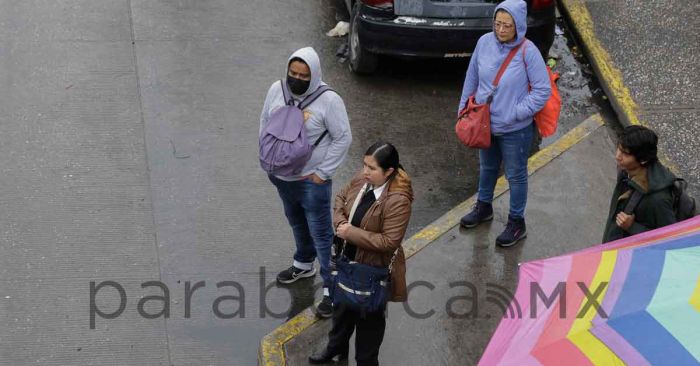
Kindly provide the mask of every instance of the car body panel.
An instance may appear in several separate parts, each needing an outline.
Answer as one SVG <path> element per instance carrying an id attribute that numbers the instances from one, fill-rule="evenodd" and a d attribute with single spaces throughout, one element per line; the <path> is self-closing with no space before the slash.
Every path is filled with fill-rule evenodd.
<path id="1" fill-rule="evenodd" d="M 492 16 L 495 4 L 480 4 L 491 8 L 489 17 L 465 18 L 436 18 L 421 16 L 397 16 L 391 12 L 379 11 L 375 8 L 364 5 L 360 6 L 358 32 L 362 48 L 372 53 L 408 57 L 442 58 L 469 57 L 473 51 L 479 38 L 484 34 L 492 31 Z M 545 57 L 554 39 L 555 9 L 551 8 L 528 16 L 528 28 L 527 37 L 535 43 Z"/>
<path id="2" fill-rule="evenodd" d="M 415 16 L 427 18 L 443 18 L 447 19 L 462 18 L 472 19 L 475 18 L 491 18 L 496 5 L 492 1 L 476 0 L 394 0 L 394 14 L 401 16 Z"/>

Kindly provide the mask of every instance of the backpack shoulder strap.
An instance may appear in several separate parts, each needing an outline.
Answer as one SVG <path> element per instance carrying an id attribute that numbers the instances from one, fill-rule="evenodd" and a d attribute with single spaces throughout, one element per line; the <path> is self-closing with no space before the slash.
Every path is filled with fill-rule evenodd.
<path id="1" fill-rule="evenodd" d="M 318 146 L 322 139 L 328 134 L 328 130 L 325 130 L 320 137 L 319 136 L 315 142 L 314 142 L 313 146 Z"/>
<path id="2" fill-rule="evenodd" d="M 283 97 L 285 104 L 289 106 L 294 104 L 292 103 L 294 103 L 292 96 L 291 98 L 291 93 L 288 89 L 288 87 L 285 81 L 284 80 L 280 80 L 281 88 L 283 93 Z"/>
<path id="3" fill-rule="evenodd" d="M 324 93 L 328 91 L 335 91 L 327 85 L 323 85 L 318 88 L 311 94 L 309 95 L 303 100 L 301 102 L 298 106 L 302 110 L 309 106 L 312 103 L 319 97 Z"/>
<path id="4" fill-rule="evenodd" d="M 318 88 L 311 94 L 306 97 L 297 107 L 302 110 L 309 106 L 313 102 L 324 93 L 328 91 L 332 91 L 335 92 L 333 89 L 326 85 L 323 85 Z M 318 146 L 324 137 L 328 134 L 328 130 L 325 130 L 317 139 L 312 146 Z"/>
<path id="5" fill-rule="evenodd" d="M 623 211 L 624 212 L 629 215 L 633 214 L 641 199 L 643 195 L 640 191 L 633 189 L 630 197 Z"/>

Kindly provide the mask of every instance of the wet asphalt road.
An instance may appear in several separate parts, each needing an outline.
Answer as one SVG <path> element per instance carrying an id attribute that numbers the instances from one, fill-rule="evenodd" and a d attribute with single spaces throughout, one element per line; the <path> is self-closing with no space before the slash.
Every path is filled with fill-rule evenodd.
<path id="1" fill-rule="evenodd" d="M 342 95 L 349 112 L 354 138 L 349 157 L 333 180 L 336 192 L 360 166 L 363 150 L 379 138 L 392 141 L 399 149 L 403 165 L 413 178 L 416 195 L 410 235 L 476 191 L 477 153 L 460 146 L 453 134 L 453 124 L 467 60 L 452 62 L 383 60 L 375 77 L 355 77 L 334 54 L 343 41 L 323 35 L 336 24 L 335 1 L 230 1 L 72 0 L 60 3 L 39 1 L 0 2 L 0 77 L 4 84 L 0 100 L 0 152 L 5 156 L 0 187 L 2 210 L 0 220 L 0 365 L 110 364 L 149 365 L 254 365 L 260 338 L 313 301 L 311 280 L 285 289 L 273 284 L 276 272 L 290 265 L 294 244 L 275 190 L 257 164 L 258 118 L 267 87 L 284 75 L 285 61 L 292 51 L 311 44 L 321 57 L 325 80 Z M 569 129 L 597 110 L 586 91 L 586 80 L 570 74 L 569 84 L 576 102 L 565 108 L 561 131 Z M 114 286 L 94 292 L 94 306 L 106 313 L 117 314 L 121 299 L 126 307 L 113 319 L 96 318 L 91 330 L 90 282 L 114 281 L 125 290 L 122 298 Z M 165 306 L 158 300 L 150 300 L 139 310 L 139 300 L 165 292 L 147 281 L 160 281 L 168 292 L 169 318 L 147 319 L 138 311 L 156 314 Z M 559 39 L 563 64 L 575 71 L 578 66 Z M 188 302 L 187 288 L 199 287 Z"/>

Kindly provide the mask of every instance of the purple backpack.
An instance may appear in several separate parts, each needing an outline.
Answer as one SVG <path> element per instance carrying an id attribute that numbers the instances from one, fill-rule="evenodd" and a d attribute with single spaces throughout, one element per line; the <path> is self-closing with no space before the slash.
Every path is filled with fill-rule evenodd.
<path id="1" fill-rule="evenodd" d="M 308 143 L 304 127 L 303 110 L 318 98 L 323 93 L 332 89 L 325 85 L 320 87 L 295 106 L 292 98 L 285 82 L 281 80 L 283 94 L 286 105 L 275 110 L 270 117 L 268 123 L 259 138 L 259 158 L 262 169 L 269 174 L 285 177 L 301 174 L 303 168 L 309 160 L 314 149 L 327 134 L 327 129 L 312 145 Z"/>

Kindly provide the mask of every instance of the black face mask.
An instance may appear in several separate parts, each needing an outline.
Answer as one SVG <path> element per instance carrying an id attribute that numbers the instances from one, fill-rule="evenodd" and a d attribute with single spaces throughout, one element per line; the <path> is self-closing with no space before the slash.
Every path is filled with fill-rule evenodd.
<path id="1" fill-rule="evenodd" d="M 309 88 L 310 84 L 310 80 L 303 80 L 287 75 L 287 83 L 291 92 L 296 95 L 303 95 Z"/>

